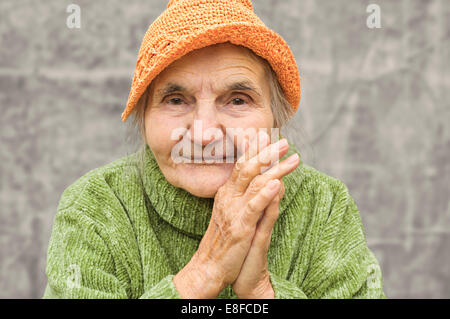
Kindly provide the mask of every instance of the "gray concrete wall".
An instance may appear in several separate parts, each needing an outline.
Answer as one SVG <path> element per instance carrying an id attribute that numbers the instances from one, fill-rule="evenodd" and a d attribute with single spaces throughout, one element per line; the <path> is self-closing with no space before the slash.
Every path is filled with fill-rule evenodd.
<path id="1" fill-rule="evenodd" d="M 254 0 L 255 10 L 264 22 L 284 37 L 295 54 L 302 75 L 303 94 L 300 109 L 285 134 L 300 148 L 305 162 L 346 182 L 360 210 L 369 244 L 381 263 L 387 297 L 395 298 L 450 298 L 450 208 L 449 204 L 450 166 L 450 66 L 450 2 L 446 0 L 374 0 L 370 2 L 358 0 Z M 66 25 L 68 0 L 1 0 L 0 8 L 0 298 L 40 298 L 46 283 L 45 256 L 54 216 L 61 192 L 76 179 L 88 171 L 122 156 L 132 150 L 126 139 L 127 129 L 119 119 L 126 102 L 140 43 L 148 26 L 165 8 L 168 0 L 76 0 L 81 9 L 81 29 L 69 29 Z M 368 29 L 366 7 L 371 2 L 381 5 L 381 29 Z"/>

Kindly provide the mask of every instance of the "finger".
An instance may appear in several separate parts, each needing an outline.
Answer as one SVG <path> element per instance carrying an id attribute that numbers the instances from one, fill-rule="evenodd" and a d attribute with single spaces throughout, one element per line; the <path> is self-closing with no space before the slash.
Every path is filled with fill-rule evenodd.
<path id="1" fill-rule="evenodd" d="M 257 229 L 268 234 L 273 227 L 277 219 L 280 212 L 279 211 L 280 203 L 283 198 L 285 190 L 283 181 L 279 181 L 281 182 L 280 189 L 277 196 L 275 196 L 266 208 L 264 212 L 260 218 L 257 225 Z"/>
<path id="2" fill-rule="evenodd" d="M 277 219 L 279 215 L 279 207 L 278 203 L 276 204 L 269 204 L 270 208 L 266 209 L 266 211 L 263 216 L 257 228 L 252 244 L 256 252 L 260 254 L 267 254 L 270 246 L 271 239 L 273 232 L 273 228 Z"/>
<path id="3" fill-rule="evenodd" d="M 270 145 L 270 138 L 268 134 L 262 130 L 251 136 L 245 136 L 245 137 L 242 143 L 241 155 L 238 159 L 236 165 L 238 166 L 236 170 L 233 170 L 230 180 L 233 182 L 238 178 L 239 172 L 243 165 L 252 158 L 256 155 L 263 149 L 269 145 Z"/>
<path id="4" fill-rule="evenodd" d="M 259 131 L 254 137 L 251 141 L 248 147 L 248 152 L 246 152 L 246 156 L 249 155 L 246 158 L 247 161 L 255 156 L 263 149 L 269 145 L 270 141 L 270 139 L 267 133 L 263 131 Z M 255 194 L 260 191 L 260 189 L 269 181 L 265 179 L 264 184 L 259 185 L 255 190 Z M 252 178 L 254 179 L 250 182 L 254 182 L 255 178 Z"/>
<path id="5" fill-rule="evenodd" d="M 271 162 L 267 164 L 262 166 L 260 170 L 262 171 L 260 173 L 262 174 L 269 169 L 280 162 L 279 161 L 278 159 L 275 161 L 271 161 Z M 267 136 L 268 138 L 268 135 Z"/>
<path id="6" fill-rule="evenodd" d="M 249 136 L 245 136 L 244 140 L 242 144 L 243 146 L 241 152 L 242 155 L 238 158 L 237 163 L 239 166 L 237 170 L 233 170 L 231 177 L 231 180 L 234 181 L 236 180 L 239 174 L 239 169 L 247 161 L 253 157 L 257 154 L 259 150 L 261 150 L 267 146 L 270 140 L 268 134 L 263 131 L 259 131 L 254 135 Z"/>
<path id="7" fill-rule="evenodd" d="M 252 142 L 249 147 L 248 157 L 247 160 L 251 159 L 252 158 L 269 145 L 270 141 L 270 138 L 268 134 L 262 130 L 258 132 L 258 133 L 252 141 Z"/>
<path id="8" fill-rule="evenodd" d="M 279 216 L 279 205 L 282 198 L 284 194 L 284 186 L 285 185 L 281 184 L 281 188 L 277 196 L 275 196 L 265 210 L 259 221 L 257 225 L 256 231 L 252 243 L 252 248 L 256 249 L 257 252 L 266 254 L 269 248 L 274 225 Z"/>
<path id="9" fill-rule="evenodd" d="M 263 186 L 264 187 L 270 180 L 277 179 L 281 180 L 285 176 L 292 172 L 298 166 L 299 162 L 299 157 L 294 154 L 270 169 L 264 173 L 255 177 L 250 183 L 245 192 L 245 196 L 249 199 L 255 196 Z"/>
<path id="10" fill-rule="evenodd" d="M 282 183 L 278 180 L 273 180 L 268 182 L 266 186 L 262 188 L 260 192 L 249 201 L 247 203 L 246 208 L 243 213 L 240 217 L 244 225 L 256 226 L 256 225 L 264 210 L 278 193 Z"/>
<path id="11" fill-rule="evenodd" d="M 255 156 L 248 161 L 238 162 L 235 167 L 235 170 L 237 170 L 237 177 L 234 181 L 234 186 L 235 196 L 240 196 L 245 193 L 250 183 L 256 176 L 261 174 L 261 168 L 265 163 L 270 162 L 274 162 L 278 160 L 285 155 L 289 147 L 288 143 L 286 139 L 282 139 L 282 140 L 270 145 L 265 148 Z"/>
<path id="12" fill-rule="evenodd" d="M 289 157 L 275 165 L 262 174 L 264 176 L 267 178 L 267 181 L 271 179 L 276 179 L 274 178 L 280 179 L 290 173 L 297 168 L 300 162 L 300 158 L 298 154 L 296 153 L 289 156 Z"/>
<path id="13" fill-rule="evenodd" d="M 249 137 L 245 137 L 243 142 L 242 143 L 242 155 L 238 159 L 235 165 L 229 180 L 234 183 L 237 179 L 239 175 L 239 173 L 242 167 L 246 160 L 247 159 L 249 158 L 249 154 L 250 150 L 249 149 L 252 142 L 252 139 Z"/>
<path id="14" fill-rule="evenodd" d="M 283 155 L 284 157 L 285 151 L 281 157 L 276 155 L 282 151 L 289 149 L 289 145 L 286 139 L 281 140 L 272 144 L 259 152 L 259 153 L 248 161 L 252 164 L 257 163 L 260 169 L 260 173 L 262 173 L 262 166 L 273 166 Z"/>
<path id="15" fill-rule="evenodd" d="M 284 182 L 280 179 L 281 184 L 281 188 L 279 193 L 280 203 L 282 199 L 283 198 L 285 193 L 285 189 Z"/>

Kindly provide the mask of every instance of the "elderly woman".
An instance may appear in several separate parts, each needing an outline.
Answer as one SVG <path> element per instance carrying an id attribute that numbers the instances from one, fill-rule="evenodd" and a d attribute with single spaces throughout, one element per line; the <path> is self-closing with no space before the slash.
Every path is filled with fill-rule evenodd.
<path id="1" fill-rule="evenodd" d="M 48 250 L 46 298 L 384 298 L 380 268 L 376 259 L 367 246 L 358 208 L 343 183 L 303 163 L 296 148 L 279 134 L 279 129 L 292 117 L 300 101 L 300 78 L 295 60 L 288 46 L 279 35 L 266 27 L 254 13 L 250 0 L 171 0 L 163 13 L 149 28 L 141 46 L 127 107 L 121 116 L 124 122 L 130 114 L 143 139 L 143 147 L 136 152 L 86 174 L 65 190 L 59 204 Z"/>

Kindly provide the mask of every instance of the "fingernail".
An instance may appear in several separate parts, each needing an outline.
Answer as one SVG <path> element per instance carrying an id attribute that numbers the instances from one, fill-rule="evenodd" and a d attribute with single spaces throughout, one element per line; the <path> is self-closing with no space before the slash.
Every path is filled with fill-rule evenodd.
<path id="1" fill-rule="evenodd" d="M 279 141 L 279 146 L 280 148 L 284 148 L 284 147 L 288 146 L 288 143 L 286 139 L 284 138 Z"/>
<path id="2" fill-rule="evenodd" d="M 298 158 L 299 158 L 297 153 L 296 153 L 292 155 L 287 159 L 287 161 L 289 164 L 293 164 L 297 162 Z"/>

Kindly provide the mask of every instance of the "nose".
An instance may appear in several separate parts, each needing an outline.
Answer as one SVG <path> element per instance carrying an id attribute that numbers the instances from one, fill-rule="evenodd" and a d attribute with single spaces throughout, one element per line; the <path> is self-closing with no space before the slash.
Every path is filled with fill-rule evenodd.
<path id="1" fill-rule="evenodd" d="M 218 115 L 213 104 L 209 102 L 199 102 L 193 116 L 192 123 L 190 123 L 189 134 L 192 141 L 196 147 L 203 147 L 217 140 L 219 140 L 224 136 L 223 127 L 218 118 Z"/>

